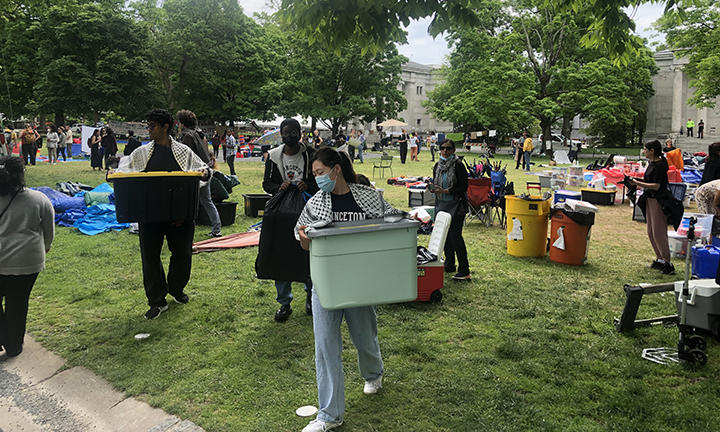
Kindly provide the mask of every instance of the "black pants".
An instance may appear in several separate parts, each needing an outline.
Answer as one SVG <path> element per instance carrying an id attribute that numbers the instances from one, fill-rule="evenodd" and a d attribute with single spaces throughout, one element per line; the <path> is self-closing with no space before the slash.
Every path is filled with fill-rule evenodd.
<path id="1" fill-rule="evenodd" d="M 466 246 L 462 234 L 465 215 L 456 213 L 452 218 L 444 248 L 445 260 L 445 268 L 451 268 L 455 266 L 455 256 L 457 255 L 458 266 L 457 269 L 459 273 L 469 273 L 469 266 Z"/>
<path id="2" fill-rule="evenodd" d="M 693 128 L 691 127 L 687 127 L 687 137 L 693 137 Z"/>
<path id="3" fill-rule="evenodd" d="M 522 151 L 522 150 L 519 149 L 515 151 L 521 153 L 515 157 L 517 157 L 515 170 L 516 169 L 518 169 L 521 165 L 524 166 L 524 161 L 523 163 L 524 155 Z"/>
<path id="4" fill-rule="evenodd" d="M 169 293 L 175 297 L 181 297 L 190 278 L 192 259 L 192 244 L 195 226 L 193 221 L 186 221 L 177 226 L 172 223 L 139 223 L 139 236 L 143 273 L 143 281 L 149 306 L 163 306 L 167 304 L 165 297 Z M 161 259 L 161 253 L 165 237 L 169 247 L 171 254 L 168 272 L 166 279 Z"/>
<path id="5" fill-rule="evenodd" d="M 430 146 L 431 157 L 432 157 L 431 161 L 435 162 L 435 155 L 436 151 L 435 146 Z"/>
<path id="6" fill-rule="evenodd" d="M 59 160 L 59 157 L 62 153 L 63 160 L 65 161 L 67 160 L 66 155 L 66 148 L 64 147 L 58 147 L 57 150 L 57 156 Z"/>
<path id="7" fill-rule="evenodd" d="M 408 147 L 407 143 L 400 143 L 399 146 L 400 155 L 400 159 L 402 164 L 405 164 L 406 159 L 407 155 Z"/>
<path id="8" fill-rule="evenodd" d="M 0 343 L 9 355 L 15 355 L 21 353 L 25 332 L 29 297 L 34 284 L 39 273 L 25 275 L 0 275 Z"/>
<path id="9" fill-rule="evenodd" d="M 225 160 L 228 165 L 230 171 L 230 175 L 236 175 L 235 169 L 234 167 L 235 153 L 231 154 L 233 155 L 226 155 Z"/>
<path id="10" fill-rule="evenodd" d="M 22 145 L 21 149 L 23 160 L 25 165 L 29 164 L 36 165 L 36 158 L 37 148 L 35 144 L 29 145 Z"/>
<path id="11" fill-rule="evenodd" d="M 704 139 L 704 127 L 698 127 L 698 132 L 697 137 L 702 139 L 703 137 Z"/>

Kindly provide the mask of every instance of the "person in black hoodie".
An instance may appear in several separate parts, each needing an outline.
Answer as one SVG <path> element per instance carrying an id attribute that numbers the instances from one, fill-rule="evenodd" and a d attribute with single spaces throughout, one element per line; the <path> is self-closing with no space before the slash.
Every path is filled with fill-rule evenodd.
<path id="1" fill-rule="evenodd" d="M 669 221 L 663 209 L 665 201 L 672 198 L 668 188 L 668 179 L 667 172 L 669 167 L 662 151 L 662 146 L 658 139 L 645 144 L 643 149 L 644 155 L 650 162 L 641 181 L 633 177 L 630 182 L 636 186 L 644 188 L 644 192 L 637 205 L 643 210 L 647 223 L 648 236 L 656 255 L 656 259 L 652 262 L 650 267 L 659 270 L 664 274 L 674 274 L 675 270 L 672 264 L 667 234 L 667 228 Z"/>
<path id="2" fill-rule="evenodd" d="M 298 121 L 294 119 L 284 119 L 280 126 L 280 132 L 283 144 L 269 151 L 264 173 L 263 188 L 266 192 L 273 195 L 293 185 L 301 191 L 305 191 L 312 195 L 317 192 L 318 188 L 312 173 L 312 163 L 315 153 L 313 148 L 300 142 L 301 134 L 301 127 Z M 281 307 L 276 311 L 274 319 L 278 322 L 283 322 L 287 320 L 292 312 L 290 304 L 293 299 L 291 288 L 291 281 L 284 281 L 276 280 L 277 300 Z M 305 310 L 308 315 L 312 315 L 312 307 L 311 292 L 312 284 L 310 280 L 305 283 L 306 299 Z"/>
<path id="3" fill-rule="evenodd" d="M 128 130 L 128 141 L 124 149 L 123 154 L 125 156 L 129 156 L 136 148 L 140 147 L 141 143 L 138 138 L 134 135 L 134 131 L 132 130 Z"/>
<path id="4" fill-rule="evenodd" d="M 708 155 L 706 160 L 702 178 L 700 184 L 700 186 L 711 181 L 720 179 L 720 142 L 716 142 L 708 145 Z"/>
<path id="5" fill-rule="evenodd" d="M 440 143 L 440 161 L 433 167 L 433 182 L 430 186 L 431 191 L 436 194 L 435 212 L 444 211 L 450 214 L 452 218 L 444 249 L 445 259 L 445 272 L 450 273 L 455 272 L 455 255 L 458 262 L 457 273 L 453 276 L 453 280 L 466 280 L 470 279 L 469 265 L 466 246 L 462 234 L 465 216 L 468 210 L 467 200 L 468 174 L 464 165 L 455 153 L 456 148 L 454 142 L 446 139 Z"/>

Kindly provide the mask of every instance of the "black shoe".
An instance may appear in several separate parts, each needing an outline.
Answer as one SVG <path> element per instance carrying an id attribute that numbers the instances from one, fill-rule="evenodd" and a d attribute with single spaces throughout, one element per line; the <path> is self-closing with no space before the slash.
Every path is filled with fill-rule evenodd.
<path id="1" fill-rule="evenodd" d="M 152 306 L 145 314 L 145 318 L 149 320 L 157 318 L 160 314 L 168 309 L 168 305 L 163 305 L 165 306 Z"/>
<path id="2" fill-rule="evenodd" d="M 189 302 L 189 298 L 188 295 L 183 293 L 182 295 L 175 297 L 177 296 L 173 296 L 174 299 L 176 303 L 181 304 L 186 304 Z"/>
<path id="3" fill-rule="evenodd" d="M 292 312 L 291 306 L 289 304 L 287 305 L 282 305 L 280 309 L 276 311 L 274 318 L 276 322 L 283 322 L 287 321 Z"/>
<path id="4" fill-rule="evenodd" d="M 459 272 L 455 274 L 452 278 L 454 280 L 462 281 L 465 280 L 469 280 L 471 277 L 469 271 L 467 272 Z"/>
<path id="5" fill-rule="evenodd" d="M 665 263 L 664 267 L 662 269 L 662 274 L 669 275 L 673 275 L 675 274 L 675 270 L 674 266 L 670 263 Z"/>
<path id="6" fill-rule="evenodd" d="M 211 232 L 207 234 L 208 237 L 215 238 L 216 238 L 224 236 L 220 233 L 215 233 Z"/>
<path id="7" fill-rule="evenodd" d="M 447 273 L 452 273 L 456 272 L 456 267 L 454 265 L 452 266 L 447 267 L 449 266 L 444 267 L 444 272 Z"/>
<path id="8" fill-rule="evenodd" d="M 664 268 L 665 264 L 665 263 L 658 260 L 655 260 L 651 263 L 650 268 L 653 269 L 661 270 Z"/>
<path id="9" fill-rule="evenodd" d="M 21 347 L 17 351 L 11 352 L 7 350 L 6 351 L 6 355 L 8 358 L 15 357 L 22 353 L 23 350 L 21 345 Z"/>
<path id="10" fill-rule="evenodd" d="M 306 315 L 311 316 L 312 316 L 312 300 L 311 295 L 308 294 L 306 298 L 305 307 L 305 309 Z"/>

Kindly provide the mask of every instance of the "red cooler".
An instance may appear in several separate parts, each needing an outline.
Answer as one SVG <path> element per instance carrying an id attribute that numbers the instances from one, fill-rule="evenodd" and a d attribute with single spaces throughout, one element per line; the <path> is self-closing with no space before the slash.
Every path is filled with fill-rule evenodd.
<path id="1" fill-rule="evenodd" d="M 582 265 L 586 263 L 587 259 L 587 253 L 592 225 L 594 224 L 594 213 L 571 212 L 560 209 L 551 209 L 551 233 L 549 259 L 555 262 L 572 265 Z"/>

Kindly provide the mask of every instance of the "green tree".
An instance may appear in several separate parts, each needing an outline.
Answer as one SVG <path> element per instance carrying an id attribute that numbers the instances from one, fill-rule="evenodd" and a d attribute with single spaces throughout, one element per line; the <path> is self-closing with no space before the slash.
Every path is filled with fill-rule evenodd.
<path id="1" fill-rule="evenodd" d="M 454 48 L 449 58 L 449 65 L 441 69 L 446 81 L 429 94 L 425 105 L 436 118 L 453 122 L 457 128 L 467 131 L 485 129 L 496 129 L 502 137 L 511 134 L 530 126 L 535 120 L 527 108 L 525 99 L 534 92 L 534 78 L 526 67 L 526 60 L 516 38 L 508 31 L 497 32 L 496 28 L 502 27 L 507 24 L 507 16 L 497 14 L 495 19 L 486 21 L 484 25 L 473 29 L 459 28 L 452 32 L 448 38 L 454 42 Z"/>
<path id="2" fill-rule="evenodd" d="M 282 0 L 281 16 L 288 22 L 295 23 L 311 41 L 320 40 L 335 48 L 350 40 L 370 49 L 377 49 L 389 41 L 406 41 L 406 33 L 400 28 L 400 24 L 408 26 L 410 19 L 432 17 L 429 33 L 435 36 L 456 26 L 475 27 L 479 23 L 474 11 L 493 1 L 487 0 L 408 0 L 401 2 L 394 0 L 370 0 L 355 2 L 344 2 L 341 9 L 334 0 Z M 616 63 L 627 64 L 632 53 L 643 46 L 642 40 L 632 34 L 636 25 L 624 10 L 648 3 L 658 3 L 666 5 L 666 11 L 682 12 L 696 4 L 697 0 L 546 0 L 545 7 L 556 8 L 575 15 L 582 13 L 591 21 L 582 31 L 581 43 L 585 48 L 601 49 L 613 58 Z"/>
<path id="3" fill-rule="evenodd" d="M 666 40 L 671 47 L 679 49 L 678 54 L 688 56 L 690 60 L 684 70 L 693 78 L 689 85 L 695 88 L 695 92 L 688 102 L 700 106 L 715 107 L 715 100 L 720 94 L 720 8 L 716 0 L 696 0 L 693 6 L 686 9 L 681 13 L 674 11 L 667 13 L 658 21 L 656 28 L 667 35 Z"/>
<path id="4" fill-rule="evenodd" d="M 101 112 L 111 111 L 128 118 L 138 118 L 150 107 L 153 101 L 147 63 L 142 56 L 144 41 L 139 35 L 136 23 L 125 14 L 122 2 L 105 0 L 94 2 L 62 2 L 44 9 L 38 20 L 29 29 L 36 36 L 39 75 L 34 87 L 36 111 L 40 114 L 54 114 L 56 123 L 64 123 L 64 114 L 68 113 L 74 116 L 89 115 L 96 119 Z"/>
<path id="5" fill-rule="evenodd" d="M 286 45 L 288 50 L 287 67 L 287 78 L 283 80 L 279 91 L 285 100 L 279 104 L 278 113 L 287 116 L 299 115 L 319 120 L 335 133 L 352 118 L 358 118 L 365 122 L 380 121 L 394 116 L 408 105 L 404 95 L 398 88 L 401 76 L 402 66 L 408 59 L 400 55 L 393 44 L 387 44 L 384 49 L 375 53 L 363 51 L 357 44 L 347 43 L 337 52 L 324 50 L 319 44 L 310 44 L 306 39 L 286 30 Z"/>
<path id="6" fill-rule="evenodd" d="M 198 116 L 223 120 L 233 120 L 257 118 L 268 119 L 273 117 L 273 112 L 279 96 L 275 82 L 280 78 L 277 66 L 282 62 L 282 52 L 272 49 L 273 38 L 265 33 L 262 27 L 246 16 L 235 0 L 170 0 L 163 2 L 160 8 L 155 0 L 143 0 L 132 4 L 148 35 L 149 42 L 146 55 L 149 60 L 158 91 L 171 110 L 185 108 L 193 110 Z"/>

